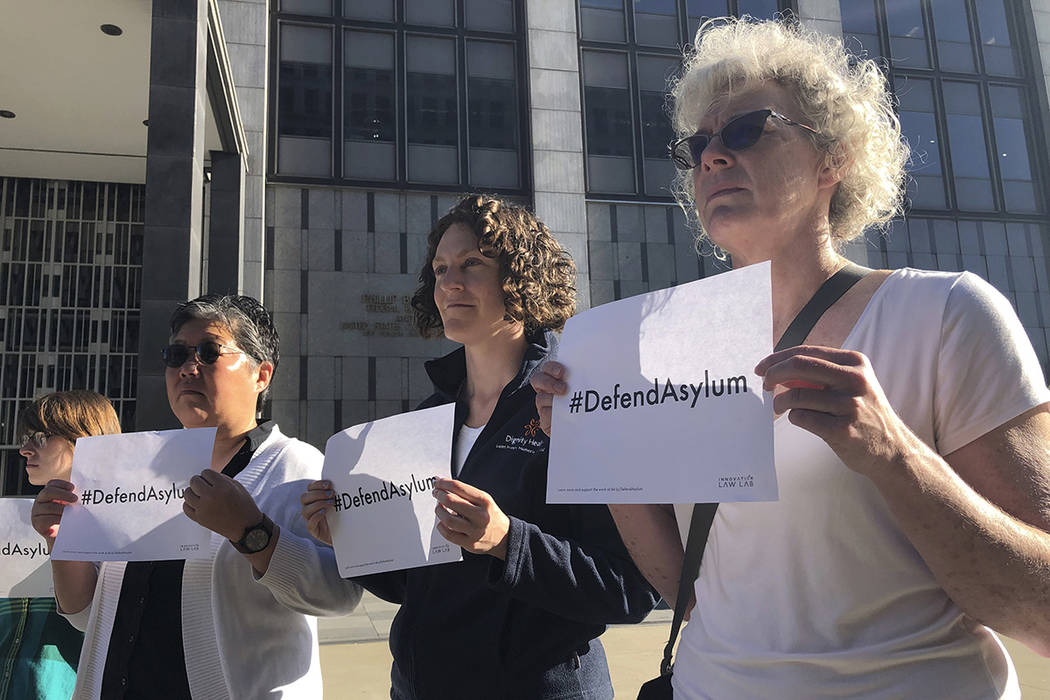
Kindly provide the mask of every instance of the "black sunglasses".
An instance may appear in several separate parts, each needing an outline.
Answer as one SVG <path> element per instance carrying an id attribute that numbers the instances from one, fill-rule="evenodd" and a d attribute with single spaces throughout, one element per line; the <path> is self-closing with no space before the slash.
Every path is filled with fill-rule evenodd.
<path id="1" fill-rule="evenodd" d="M 195 356 L 196 362 L 208 365 L 212 365 L 223 355 L 240 354 L 244 351 L 229 347 L 234 352 L 222 352 L 221 350 L 228 347 L 212 341 L 204 341 L 195 346 L 191 346 L 183 344 L 172 344 L 162 349 L 161 354 L 164 364 L 170 368 L 178 368 L 184 365 L 190 358 Z"/>
<path id="2" fill-rule="evenodd" d="M 690 170 L 700 164 L 702 153 L 714 138 L 718 137 L 726 148 L 735 151 L 744 150 L 754 145 L 762 136 L 767 118 L 772 117 L 789 125 L 800 127 L 815 134 L 820 134 L 815 129 L 790 119 L 770 109 L 761 109 L 741 115 L 726 123 L 720 131 L 715 134 L 696 133 L 690 136 L 677 140 L 669 145 L 670 156 L 676 167 L 682 170 Z"/>

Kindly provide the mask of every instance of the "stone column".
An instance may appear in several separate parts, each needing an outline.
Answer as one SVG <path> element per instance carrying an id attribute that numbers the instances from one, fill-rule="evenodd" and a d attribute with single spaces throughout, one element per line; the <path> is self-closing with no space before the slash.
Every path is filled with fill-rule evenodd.
<path id="1" fill-rule="evenodd" d="M 575 5 L 572 0 L 527 0 L 528 48 L 530 79 L 530 112 L 534 182 L 534 199 L 537 216 L 546 223 L 559 241 L 572 255 L 579 270 L 577 283 L 579 310 L 590 307 L 590 281 L 587 248 L 587 226 L 584 173 L 583 134 Z"/>
<path id="2" fill-rule="evenodd" d="M 235 294 L 242 289 L 244 242 L 244 169 L 243 160 L 239 154 L 216 151 L 211 151 L 212 176 L 210 190 L 210 220 L 208 262 L 208 292 Z"/>
<path id="3" fill-rule="evenodd" d="M 268 55 L 267 48 L 268 26 L 268 11 L 267 0 L 217 0 L 240 112 L 248 149 L 248 171 L 243 177 L 244 203 L 244 221 L 240 292 L 263 300 L 264 258 L 264 213 L 266 158 L 266 134 Z M 264 300 L 268 308 L 273 308 L 269 300 Z"/>
<path id="4" fill-rule="evenodd" d="M 147 145 L 143 266 L 136 429 L 170 428 L 177 424 L 168 407 L 164 382 L 164 369 L 159 358 L 159 350 L 168 340 L 167 320 L 176 303 L 201 294 L 201 267 L 204 148 L 206 108 L 207 0 L 153 0 L 149 95 L 149 127 Z"/>

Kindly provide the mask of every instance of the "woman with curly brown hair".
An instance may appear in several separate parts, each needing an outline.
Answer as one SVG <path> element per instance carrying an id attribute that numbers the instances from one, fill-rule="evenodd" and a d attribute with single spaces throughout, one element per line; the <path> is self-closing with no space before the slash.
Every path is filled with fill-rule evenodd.
<path id="1" fill-rule="evenodd" d="M 439 220 L 428 239 L 428 252 L 413 301 L 418 329 L 425 337 L 439 329 L 464 347 L 425 365 L 436 391 L 419 408 L 456 403 L 452 467 L 454 479 L 440 479 L 434 491 L 439 533 L 465 551 L 462 562 L 358 578 L 359 583 L 383 599 L 402 604 L 389 633 L 393 660 L 391 697 L 397 700 L 500 698 L 611 698 L 613 693 L 599 636 L 609 623 L 640 622 L 655 604 L 655 594 L 631 562 L 605 506 L 547 505 L 545 497 L 548 441 L 539 425 L 529 377 L 556 350 L 556 335 L 575 308 L 575 265 L 546 228 L 526 209 L 486 197 L 470 195 Z M 329 484 L 317 481 L 303 497 L 303 514 L 316 538 L 330 541 L 325 514 L 334 504 Z"/>

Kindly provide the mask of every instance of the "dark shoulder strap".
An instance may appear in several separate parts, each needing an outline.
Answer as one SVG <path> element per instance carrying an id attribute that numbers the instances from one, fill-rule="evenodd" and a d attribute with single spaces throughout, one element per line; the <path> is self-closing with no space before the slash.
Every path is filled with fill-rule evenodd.
<path id="1" fill-rule="evenodd" d="M 703 553 L 717 508 L 718 503 L 699 503 L 694 505 L 692 513 L 682 569 L 669 639 L 664 651 L 661 667 L 661 676 L 670 672 L 674 644 L 678 636 L 693 585 L 698 573 Z"/>
<path id="2" fill-rule="evenodd" d="M 871 270 L 853 263 L 849 263 L 826 280 L 809 301 L 796 316 L 774 348 L 776 352 L 801 344 L 823 314 L 855 284 L 863 278 Z"/>
<path id="3" fill-rule="evenodd" d="M 694 583 L 698 575 L 703 553 L 717 509 L 718 503 L 694 504 L 670 635 L 661 664 L 661 675 L 671 672 L 673 648 L 677 638 Z M 872 270 L 853 263 L 849 263 L 826 280 L 793 320 L 775 347 L 775 352 L 801 344 L 823 314 L 854 285 Z"/>

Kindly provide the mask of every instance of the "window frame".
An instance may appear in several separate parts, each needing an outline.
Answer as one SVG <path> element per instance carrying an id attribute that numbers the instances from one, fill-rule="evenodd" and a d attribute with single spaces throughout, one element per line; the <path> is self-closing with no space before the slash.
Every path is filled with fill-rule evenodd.
<path id="1" fill-rule="evenodd" d="M 938 209 L 912 207 L 910 201 L 906 203 L 908 215 L 925 218 L 975 219 L 1007 222 L 1045 223 L 1050 213 L 1050 197 L 1046 193 L 1050 168 L 1047 163 L 1047 115 L 1045 89 L 1036 78 L 1038 67 L 1030 49 L 1031 22 L 1025 22 L 1022 13 L 1031 11 L 1029 6 L 1004 0 L 1007 21 L 1011 29 L 1019 73 L 1013 76 L 986 73 L 984 54 L 980 49 L 980 35 L 975 0 L 964 0 L 976 72 L 941 70 L 937 43 L 936 24 L 931 0 L 922 0 L 920 7 L 924 27 L 929 68 L 910 68 L 894 66 L 889 49 L 889 31 L 885 0 L 869 0 L 874 5 L 880 56 L 879 64 L 891 87 L 895 81 L 905 82 L 909 79 L 927 80 L 931 84 L 946 207 Z M 963 209 L 959 205 L 955 181 L 955 171 L 949 146 L 949 135 L 943 85 L 945 81 L 970 84 L 977 87 L 986 155 L 992 185 L 994 208 L 989 210 Z M 990 91 L 993 85 L 1021 89 L 1027 103 L 1026 124 L 1029 128 L 1024 135 L 1035 192 L 1042 193 L 1041 211 L 1031 212 L 1007 211 L 1005 202 L 1004 184 L 998 156 Z M 1034 104 L 1033 93 L 1041 99 L 1039 105 Z M 852 35 L 842 28 L 844 40 Z"/>
<path id="2" fill-rule="evenodd" d="M 582 129 L 582 152 L 584 164 L 584 184 L 585 196 L 588 201 L 636 203 L 674 203 L 674 198 L 669 193 L 665 195 L 650 194 L 645 191 L 645 159 L 641 122 L 642 117 L 641 90 L 638 71 L 638 56 L 665 57 L 681 60 L 683 50 L 691 41 L 688 36 L 689 18 L 687 0 L 675 0 L 676 22 L 679 38 L 674 46 L 666 46 L 638 43 L 636 37 L 635 7 L 633 2 L 623 1 L 622 6 L 624 12 L 626 41 L 606 41 L 582 38 L 582 10 L 580 0 L 574 0 L 577 26 L 577 46 Z M 634 161 L 634 193 L 615 193 L 594 191 L 590 190 L 590 177 L 588 161 L 587 104 L 583 68 L 585 51 L 599 51 L 625 53 L 627 58 L 628 84 L 631 112 L 633 157 Z M 791 12 L 796 18 L 798 13 L 796 0 L 778 0 L 780 12 Z M 739 0 L 726 0 L 732 15 L 736 15 Z"/>
<path id="3" fill-rule="evenodd" d="M 270 34 L 267 118 L 266 165 L 267 181 L 275 183 L 375 189 L 457 193 L 478 190 L 512 196 L 529 196 L 533 188 L 531 129 L 529 115 L 527 36 L 524 0 L 511 0 L 515 29 L 511 32 L 470 29 L 465 26 L 467 0 L 454 0 L 455 26 L 447 28 L 406 23 L 405 0 L 394 0 L 394 18 L 392 22 L 355 19 L 342 16 L 342 0 L 332 0 L 332 15 L 307 15 L 284 11 L 277 7 L 270 7 Z M 279 101 L 280 27 L 288 24 L 326 28 L 332 33 L 332 121 L 331 173 L 328 177 L 282 174 L 279 169 Z M 395 45 L 394 69 L 396 122 L 395 133 L 395 180 L 380 180 L 345 176 L 343 165 L 345 134 L 345 58 L 344 53 L 346 32 L 354 30 L 393 33 Z M 431 183 L 408 180 L 407 105 L 407 36 L 452 39 L 455 43 L 458 130 L 457 163 L 459 174 L 457 183 Z M 467 43 L 472 40 L 494 41 L 512 45 L 514 55 L 518 122 L 518 187 L 511 188 L 471 183 L 469 159 L 469 97 L 467 67 Z"/>

